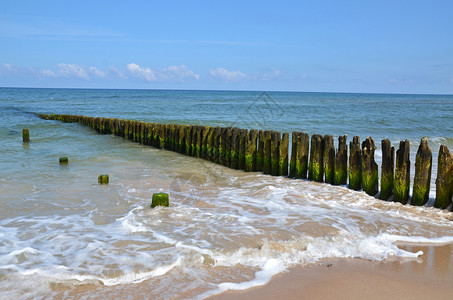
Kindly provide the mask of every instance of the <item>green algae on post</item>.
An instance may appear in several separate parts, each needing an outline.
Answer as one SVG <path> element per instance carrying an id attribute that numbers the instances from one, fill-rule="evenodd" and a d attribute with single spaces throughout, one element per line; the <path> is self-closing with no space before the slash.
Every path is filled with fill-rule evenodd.
<path id="1" fill-rule="evenodd" d="M 30 140 L 29 133 L 29 129 L 23 129 L 22 132 L 23 141 L 24 143 L 28 143 Z"/>
<path id="2" fill-rule="evenodd" d="M 348 160 L 347 139 L 347 135 L 342 135 L 344 136 L 339 136 L 338 141 L 338 149 L 335 157 L 334 176 L 334 184 L 337 185 L 345 185 L 347 184 L 348 172 L 347 168 L 348 164 Z"/>
<path id="3" fill-rule="evenodd" d="M 246 138 L 245 153 L 245 165 L 244 170 L 247 172 L 256 171 L 256 160 L 257 148 L 258 130 L 254 129 L 251 129 Z"/>
<path id="4" fill-rule="evenodd" d="M 391 140 L 385 139 L 381 141 L 382 156 L 381 173 L 381 189 L 379 199 L 386 200 L 390 198 L 393 194 L 394 177 L 395 155 L 395 148 L 391 146 Z"/>
<path id="5" fill-rule="evenodd" d="M 256 171 L 261 172 L 263 171 L 263 167 L 264 149 L 264 140 L 265 140 L 264 136 L 264 132 L 263 130 L 259 130 L 258 134 L 257 145 L 256 162 Z"/>
<path id="6" fill-rule="evenodd" d="M 324 175 L 324 141 L 322 136 L 318 134 L 314 134 L 316 135 L 312 135 L 311 140 L 310 157 L 308 173 L 308 179 L 318 182 L 322 182 Z"/>
<path id="7" fill-rule="evenodd" d="M 271 175 L 276 176 L 280 175 L 279 170 L 280 149 L 281 137 L 281 133 L 276 131 L 272 131 L 271 134 Z"/>
<path id="8" fill-rule="evenodd" d="M 362 188 L 362 159 L 361 152 L 360 139 L 358 136 L 354 136 L 352 142 L 350 142 L 349 170 L 349 188 L 357 191 Z"/>
<path id="9" fill-rule="evenodd" d="M 333 184 L 334 182 L 335 170 L 335 150 L 334 146 L 333 137 L 332 135 L 325 135 L 324 138 L 324 170 L 325 180 L 323 180 L 327 183 Z"/>
<path id="10" fill-rule="evenodd" d="M 169 205 L 169 197 L 167 193 L 154 193 L 152 197 L 152 201 L 151 208 L 153 208 L 157 206 L 161 206 L 168 207 Z"/>
<path id="11" fill-rule="evenodd" d="M 271 174 L 271 131 L 264 131 L 263 158 L 263 173 L 266 174 Z"/>
<path id="12" fill-rule="evenodd" d="M 106 175 L 99 175 L 98 179 L 98 183 L 101 184 L 108 184 L 109 182 L 109 175 L 105 174 Z"/>
<path id="13" fill-rule="evenodd" d="M 68 157 L 60 157 L 59 159 L 59 163 L 62 164 L 68 164 Z"/>
<path id="14" fill-rule="evenodd" d="M 284 176 L 288 176 L 289 158 L 289 133 L 285 131 L 282 135 L 282 138 L 280 143 L 279 164 L 279 175 Z"/>
<path id="15" fill-rule="evenodd" d="M 437 208 L 445 209 L 452 203 L 453 189 L 453 155 L 445 145 L 441 145 L 438 156 L 438 169 L 436 181 L 436 197 L 434 206 Z"/>
<path id="16" fill-rule="evenodd" d="M 403 203 L 401 204 L 406 204 L 409 198 L 410 182 L 410 145 L 409 140 L 406 139 L 405 141 L 400 141 L 400 146 L 396 153 L 396 164 L 394 184 L 394 192 L 393 201 Z"/>
<path id="17" fill-rule="evenodd" d="M 376 149 L 374 141 L 370 136 L 362 144 L 362 181 L 363 189 L 368 195 L 372 196 L 376 196 L 378 192 L 378 183 L 379 179 L 378 174 L 378 166 L 374 158 L 375 149 Z"/>
<path id="18" fill-rule="evenodd" d="M 432 165 L 432 154 L 431 150 L 428 146 L 428 137 L 423 137 L 420 144 L 416 155 L 415 170 L 413 189 L 413 192 L 411 202 L 412 205 L 419 206 L 423 205 L 427 203 L 429 199 Z"/>

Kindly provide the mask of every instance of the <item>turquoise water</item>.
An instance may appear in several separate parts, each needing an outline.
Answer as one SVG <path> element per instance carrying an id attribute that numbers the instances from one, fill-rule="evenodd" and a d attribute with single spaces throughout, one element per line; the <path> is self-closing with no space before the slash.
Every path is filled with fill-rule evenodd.
<path id="1" fill-rule="evenodd" d="M 131 119 L 151 122 L 189 124 L 306 132 L 312 134 L 348 135 L 348 141 L 358 134 L 362 140 L 371 135 L 379 148 L 381 139 L 388 137 L 396 148 L 401 140 L 410 139 L 412 165 L 420 138 L 427 136 L 434 156 L 433 190 L 439 146 L 444 143 L 453 151 L 453 95 L 410 95 L 213 91 L 43 89 L 0 88 L 0 298 L 70 298 L 75 292 L 102 299 L 107 287 L 121 293 L 137 283 L 134 293 L 161 298 L 200 298 L 227 289 L 241 289 L 265 283 L 274 275 L 296 265 L 308 265 L 327 257 L 355 257 L 378 260 L 390 257 L 415 257 L 421 254 L 401 250 L 393 244 L 397 240 L 439 243 L 453 240 L 452 213 L 432 208 L 432 198 L 428 207 L 417 208 L 378 200 L 348 188 L 232 170 L 201 160 L 136 144 L 111 135 L 100 135 L 82 125 L 40 120 L 31 112 L 70 114 Z M 169 208 L 149 209 L 152 192 L 169 192 L 171 204 Z M 97 185 L 97 175 L 110 174 L 110 185 Z M 30 144 L 22 144 L 22 127 L 30 130 Z M 70 157 L 68 166 L 60 166 L 57 161 L 62 156 Z M 375 153 L 379 163 L 380 149 Z"/>

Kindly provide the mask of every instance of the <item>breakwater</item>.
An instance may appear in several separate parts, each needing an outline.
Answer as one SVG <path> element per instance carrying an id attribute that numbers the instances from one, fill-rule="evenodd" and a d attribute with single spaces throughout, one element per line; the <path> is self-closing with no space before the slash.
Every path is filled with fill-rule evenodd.
<path id="1" fill-rule="evenodd" d="M 410 199 L 410 177 L 411 163 L 409 157 L 409 140 L 401 141 L 395 154 L 395 149 L 387 139 L 381 140 L 382 152 L 381 178 L 379 182 L 378 166 L 374 159 L 376 147 L 373 139 L 369 136 L 361 144 L 359 136 L 354 136 L 349 145 L 349 156 L 346 135 L 338 137 L 338 148 L 334 147 L 333 136 L 312 134 L 311 138 L 304 132 L 291 132 L 291 157 L 289 157 L 290 142 L 289 133 L 285 132 L 227 127 L 212 127 L 208 126 L 150 123 L 124 119 L 55 114 L 37 114 L 42 118 L 48 120 L 58 120 L 64 122 L 77 122 L 90 127 L 102 134 L 112 134 L 123 137 L 138 143 L 203 159 L 231 168 L 248 172 L 262 172 L 269 175 L 305 179 L 337 185 L 345 185 L 354 190 L 362 190 L 369 195 L 385 200 L 392 200 L 403 204 L 424 205 L 428 202 L 431 180 L 432 154 L 426 138 L 422 138 L 416 157 L 414 181 Z M 453 193 L 453 156 L 447 147 L 443 145 L 439 149 L 436 183 L 436 197 L 434 206 L 443 209 L 451 206 Z"/>

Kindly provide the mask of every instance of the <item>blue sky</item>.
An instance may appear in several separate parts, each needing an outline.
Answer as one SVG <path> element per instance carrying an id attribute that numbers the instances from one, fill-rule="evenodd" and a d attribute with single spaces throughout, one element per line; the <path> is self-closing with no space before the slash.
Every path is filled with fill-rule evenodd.
<path id="1" fill-rule="evenodd" d="M 127 88 L 166 89 L 284 90 L 291 91 L 404 93 L 436 93 L 453 94 L 453 1 L 385 1 L 200 1 L 39 1 L 26 1 L 16 0 L 3 2 L 0 14 L 0 86 L 34 87 Z"/>

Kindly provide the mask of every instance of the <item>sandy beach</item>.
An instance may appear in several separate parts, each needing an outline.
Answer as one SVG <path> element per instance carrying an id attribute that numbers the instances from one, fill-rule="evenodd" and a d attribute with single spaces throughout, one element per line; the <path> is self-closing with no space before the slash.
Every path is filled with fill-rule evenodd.
<path id="1" fill-rule="evenodd" d="M 404 261 L 390 258 L 383 261 L 368 261 L 360 259 L 342 259 L 326 260 L 314 266 L 304 268 L 300 267 L 292 269 L 288 272 L 274 277 L 267 285 L 243 291 L 228 291 L 222 294 L 208 298 L 213 300 L 230 299 L 360 299 L 374 300 L 373 299 L 453 299 L 453 244 L 438 246 L 413 246 L 407 245 L 399 247 L 417 251 L 421 250 L 425 253 L 421 257 Z"/>

